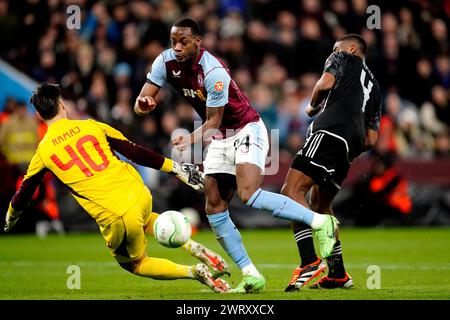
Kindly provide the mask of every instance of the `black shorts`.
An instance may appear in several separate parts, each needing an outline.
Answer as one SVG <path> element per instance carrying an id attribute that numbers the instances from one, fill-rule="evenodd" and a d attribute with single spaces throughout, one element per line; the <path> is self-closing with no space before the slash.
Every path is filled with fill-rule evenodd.
<path id="1" fill-rule="evenodd" d="M 314 182 L 322 187 L 328 188 L 332 190 L 339 190 L 342 183 L 346 177 L 350 167 L 350 163 L 348 159 L 348 147 L 346 142 L 343 138 L 328 132 L 318 130 L 308 137 L 301 149 L 297 154 L 292 163 L 291 167 L 302 172 L 311 178 Z"/>

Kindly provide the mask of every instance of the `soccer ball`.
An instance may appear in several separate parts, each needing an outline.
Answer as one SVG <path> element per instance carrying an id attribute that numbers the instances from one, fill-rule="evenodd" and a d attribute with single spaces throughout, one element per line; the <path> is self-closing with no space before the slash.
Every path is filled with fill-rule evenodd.
<path id="1" fill-rule="evenodd" d="M 166 247 L 173 248 L 177 248 L 183 245 L 190 239 L 191 235 L 191 227 L 189 219 L 184 215 L 180 212 L 172 210 L 161 213 L 154 222 L 153 228 L 155 239 L 162 245 Z"/>

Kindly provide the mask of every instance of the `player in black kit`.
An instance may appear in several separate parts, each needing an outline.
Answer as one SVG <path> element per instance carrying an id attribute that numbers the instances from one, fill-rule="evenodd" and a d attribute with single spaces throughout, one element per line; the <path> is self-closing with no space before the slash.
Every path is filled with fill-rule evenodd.
<path id="1" fill-rule="evenodd" d="M 364 62 L 367 48 L 365 40 L 357 34 L 348 34 L 338 39 L 334 45 L 333 52 L 326 61 L 323 73 L 314 88 L 310 105 L 306 111 L 309 116 L 319 114 L 309 127 L 305 142 L 293 161 L 282 188 L 282 193 L 307 207 L 306 194 L 311 189 L 309 206 L 313 211 L 333 215 L 332 202 L 347 174 L 352 160 L 375 145 L 377 140 L 381 108 L 380 90 L 377 81 Z M 326 266 L 315 252 L 311 228 L 304 223 L 294 223 L 293 228 L 302 263 L 294 271 L 290 282 L 285 291 L 298 291 L 302 286 L 313 284 L 311 287 L 334 288 L 340 287 L 345 288 L 354 286 L 352 280 L 344 268 L 340 240 L 335 243 L 333 253 L 327 258 L 329 273 L 314 284 L 312 279 L 318 279 L 319 275 L 325 270 Z"/>

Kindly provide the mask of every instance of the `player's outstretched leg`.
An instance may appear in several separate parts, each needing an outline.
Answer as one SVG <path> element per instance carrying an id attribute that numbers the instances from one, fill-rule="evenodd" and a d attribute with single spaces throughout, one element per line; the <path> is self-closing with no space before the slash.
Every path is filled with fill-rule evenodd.
<path id="1" fill-rule="evenodd" d="M 221 279 L 213 279 L 212 275 L 208 268 L 205 264 L 198 264 L 193 266 L 189 266 L 178 264 L 166 259 L 144 256 L 131 262 L 124 263 L 118 262 L 122 267 L 133 274 L 158 280 L 192 279 L 195 279 L 206 285 L 215 292 L 224 293 L 228 291 L 230 287 L 228 283 Z"/>
<path id="2" fill-rule="evenodd" d="M 272 216 L 292 221 L 301 222 L 305 223 L 311 226 L 319 244 L 319 256 L 322 258 L 327 258 L 331 253 L 336 242 L 336 236 L 338 221 L 334 216 L 319 214 L 301 205 L 295 201 L 283 195 L 263 190 L 260 188 L 254 192 L 246 203 L 246 205 L 258 209 L 264 209 L 272 211 Z"/>
<path id="3" fill-rule="evenodd" d="M 256 268 L 252 262 L 242 242 L 241 235 L 229 216 L 229 212 L 225 210 L 225 212 L 207 215 L 209 222 L 216 235 L 219 242 L 224 249 L 242 271 L 243 275 L 243 279 L 239 285 L 234 289 L 229 290 L 230 293 L 257 293 L 265 289 L 265 279 Z"/>
<path id="4" fill-rule="evenodd" d="M 190 239 L 182 248 L 194 257 L 198 259 L 207 265 L 212 271 L 213 278 L 215 279 L 223 275 L 230 275 L 230 270 L 226 261 L 218 254 L 202 245 L 202 244 Z M 153 226 L 155 221 L 159 214 L 152 212 L 150 215 L 149 221 L 145 227 L 145 232 L 153 237 Z"/>

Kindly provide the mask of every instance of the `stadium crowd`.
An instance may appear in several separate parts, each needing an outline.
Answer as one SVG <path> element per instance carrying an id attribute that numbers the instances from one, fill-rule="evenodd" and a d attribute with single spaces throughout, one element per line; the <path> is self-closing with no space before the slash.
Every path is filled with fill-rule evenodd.
<path id="1" fill-rule="evenodd" d="M 253 105 L 261 115 L 268 129 L 278 129 L 281 144 L 280 161 L 289 163 L 302 144 L 310 121 L 305 112 L 315 83 L 322 71 L 324 61 L 330 53 L 335 39 L 347 33 L 360 33 L 369 45 L 367 64 L 378 80 L 383 93 L 383 109 L 377 153 L 393 154 L 401 158 L 434 158 L 450 156 L 450 64 L 449 51 L 450 1 L 403 0 L 399 1 L 333 0 L 329 1 L 311 0 L 292 1 L 244 0 L 146 0 L 73 1 L 57 0 L 0 0 L 0 57 L 38 82 L 47 81 L 61 84 L 71 118 L 94 118 L 110 124 L 123 132 L 130 139 L 170 156 L 170 135 L 178 126 L 192 131 L 194 121 L 199 119 L 191 107 L 171 90 L 163 89 L 158 96 L 159 107 L 149 116 L 141 118 L 133 114 L 134 100 L 146 79 L 146 75 L 153 61 L 161 51 L 168 47 L 170 26 L 182 16 L 190 16 L 200 23 L 203 33 L 203 46 L 226 62 L 237 84 L 247 93 Z M 10 132 L 28 131 L 27 146 L 34 149 L 39 138 L 37 120 L 16 117 L 25 102 L 9 99 L 3 108 L 0 120 L 0 144 L 4 162 L 22 167 L 28 153 L 16 156 L 25 149 L 7 147 L 14 142 Z M 375 3 L 381 10 L 381 29 L 367 29 L 367 7 Z M 72 30 L 67 27 L 67 6 L 73 4 L 81 8 L 81 28 Z M 191 203 L 185 203 L 177 197 L 178 207 L 193 206 L 203 212 L 201 196 L 191 194 Z M 7 125 L 22 120 L 23 125 Z"/>

